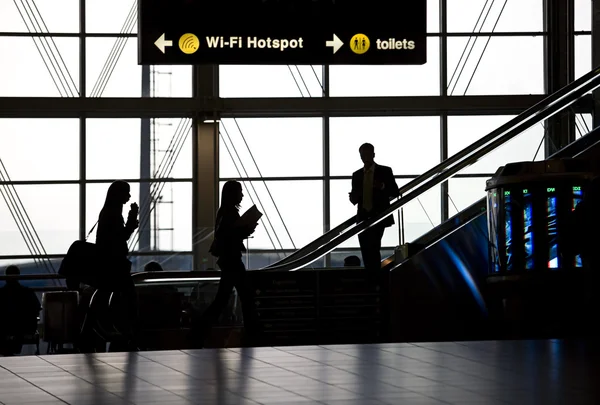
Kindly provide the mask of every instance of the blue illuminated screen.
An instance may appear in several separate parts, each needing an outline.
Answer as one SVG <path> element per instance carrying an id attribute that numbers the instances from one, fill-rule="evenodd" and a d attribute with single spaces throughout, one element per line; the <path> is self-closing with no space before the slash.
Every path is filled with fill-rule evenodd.
<path id="1" fill-rule="evenodd" d="M 572 204 L 571 208 L 573 212 L 574 211 L 577 205 L 581 202 L 583 198 L 583 194 L 582 190 L 580 186 L 574 186 L 572 189 Z M 582 260 L 580 255 L 576 255 L 574 259 L 574 266 L 577 267 L 581 268 L 582 266 Z"/>
<path id="2" fill-rule="evenodd" d="M 513 257 L 512 234 L 513 227 L 512 222 L 512 216 L 511 214 L 512 210 L 511 191 L 504 191 L 504 206 L 505 228 L 505 240 L 507 271 L 513 270 Z"/>
<path id="3" fill-rule="evenodd" d="M 559 264 L 558 254 L 557 229 L 557 220 L 556 203 L 557 199 L 556 194 L 556 189 L 550 186 L 547 190 L 547 196 L 546 200 L 547 212 L 546 220 L 547 224 L 548 248 L 548 268 L 553 269 L 557 269 Z"/>
<path id="4" fill-rule="evenodd" d="M 527 189 L 523 189 L 523 207 L 524 229 L 524 236 L 525 264 L 525 268 L 529 270 L 534 269 L 533 247 L 534 249 L 534 236 L 532 220 L 533 208 L 532 193 Z"/>

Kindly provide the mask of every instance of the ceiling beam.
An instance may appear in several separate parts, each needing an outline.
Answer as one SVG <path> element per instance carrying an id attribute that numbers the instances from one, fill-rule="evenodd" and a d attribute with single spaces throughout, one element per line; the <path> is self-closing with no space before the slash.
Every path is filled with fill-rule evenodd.
<path id="1" fill-rule="evenodd" d="M 508 95 L 504 96 L 458 96 L 448 97 L 426 96 L 404 97 L 369 97 L 289 98 L 97 98 L 0 98 L 0 118 L 77 118 L 83 115 L 89 118 L 133 118 L 154 117 L 159 118 L 182 117 L 213 117 L 218 116 L 222 118 L 271 117 L 319 117 L 326 114 L 332 117 L 371 116 L 419 116 L 438 115 L 443 112 L 452 115 L 516 115 L 542 100 L 544 95 Z M 592 106 L 591 95 L 587 95 L 575 105 L 576 112 L 591 112 Z"/>

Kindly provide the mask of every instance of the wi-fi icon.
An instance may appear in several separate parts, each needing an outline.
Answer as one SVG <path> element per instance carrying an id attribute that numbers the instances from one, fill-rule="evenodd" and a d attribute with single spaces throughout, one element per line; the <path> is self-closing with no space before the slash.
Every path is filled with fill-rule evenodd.
<path id="1" fill-rule="evenodd" d="M 181 36 L 179 42 L 179 46 L 180 50 L 186 54 L 193 54 L 198 50 L 200 46 L 200 42 L 197 36 L 190 33 L 188 33 Z"/>

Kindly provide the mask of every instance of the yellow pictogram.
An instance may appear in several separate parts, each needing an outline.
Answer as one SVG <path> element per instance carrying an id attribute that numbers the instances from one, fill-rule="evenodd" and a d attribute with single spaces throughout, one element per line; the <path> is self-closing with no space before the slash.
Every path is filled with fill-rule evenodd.
<path id="1" fill-rule="evenodd" d="M 179 49 L 186 54 L 193 54 L 198 50 L 200 46 L 200 42 L 197 36 L 190 33 L 188 33 L 181 36 L 179 40 Z"/>
<path id="2" fill-rule="evenodd" d="M 349 45 L 352 51 L 357 54 L 363 54 L 368 51 L 370 46 L 370 42 L 369 38 L 365 35 L 360 33 L 354 35 L 351 39 Z"/>

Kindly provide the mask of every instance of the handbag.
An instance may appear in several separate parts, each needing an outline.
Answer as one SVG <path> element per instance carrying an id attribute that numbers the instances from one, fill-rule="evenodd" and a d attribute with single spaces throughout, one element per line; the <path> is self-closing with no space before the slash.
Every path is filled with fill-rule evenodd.
<path id="1" fill-rule="evenodd" d="M 84 240 L 77 240 L 72 243 L 69 248 L 66 255 L 62 261 L 57 274 L 73 281 L 86 284 L 96 288 L 100 287 L 102 278 L 100 272 L 98 248 L 94 243 L 87 242 L 87 240 L 95 228 L 99 224 L 96 222 L 87 235 Z"/>

